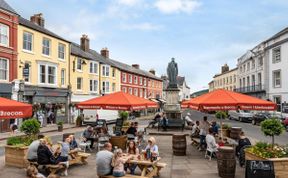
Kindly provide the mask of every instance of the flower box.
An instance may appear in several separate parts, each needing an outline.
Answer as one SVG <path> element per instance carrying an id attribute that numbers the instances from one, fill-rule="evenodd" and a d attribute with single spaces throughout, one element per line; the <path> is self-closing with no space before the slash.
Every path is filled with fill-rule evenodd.
<path id="1" fill-rule="evenodd" d="M 259 156 L 249 152 L 245 151 L 245 159 L 248 160 L 266 160 L 273 161 L 274 166 L 275 178 L 287 178 L 288 172 L 288 158 L 263 158 Z"/>
<path id="2" fill-rule="evenodd" d="M 6 145 L 5 148 L 5 165 L 10 166 L 21 168 L 26 168 L 28 165 L 27 154 L 28 150 L 28 146 L 24 146 L 20 147 L 18 146 L 14 146 Z"/>

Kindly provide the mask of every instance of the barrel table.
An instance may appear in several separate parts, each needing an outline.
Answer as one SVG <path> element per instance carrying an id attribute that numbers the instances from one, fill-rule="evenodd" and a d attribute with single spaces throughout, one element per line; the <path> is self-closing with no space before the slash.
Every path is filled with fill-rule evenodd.
<path id="1" fill-rule="evenodd" d="M 186 154 L 186 146 L 187 148 L 186 139 L 186 135 L 184 134 L 174 134 L 172 137 L 173 155 L 174 154 L 176 156 L 185 156 Z"/>
<path id="2" fill-rule="evenodd" d="M 233 140 L 234 139 L 238 140 L 241 132 L 242 130 L 242 128 L 240 127 L 232 127 L 231 129 L 230 136 Z"/>
<path id="3" fill-rule="evenodd" d="M 234 178 L 235 176 L 236 164 L 235 153 L 233 147 L 224 146 L 218 148 L 217 156 L 217 160 L 218 172 L 219 176 L 223 178 Z"/>

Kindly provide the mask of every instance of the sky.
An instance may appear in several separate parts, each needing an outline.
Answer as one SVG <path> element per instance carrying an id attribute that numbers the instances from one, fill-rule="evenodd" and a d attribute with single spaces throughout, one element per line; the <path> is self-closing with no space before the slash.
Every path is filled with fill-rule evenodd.
<path id="1" fill-rule="evenodd" d="M 90 39 L 90 47 L 98 52 L 105 47 L 109 48 L 111 58 L 129 64 L 140 64 L 140 68 L 146 70 L 155 69 L 158 76 L 165 74 L 168 63 L 173 56 L 178 64 L 179 75 L 186 77 L 186 81 L 190 87 L 192 92 L 207 88 L 214 75 L 220 72 L 221 66 L 226 63 L 232 68 L 236 67 L 237 61 L 246 51 L 288 26 L 288 0 L 282 0 L 24 0 L 5 0 L 23 17 L 29 19 L 32 14 L 43 13 L 46 28 L 71 41 L 80 43 L 81 34 L 87 34 Z"/>

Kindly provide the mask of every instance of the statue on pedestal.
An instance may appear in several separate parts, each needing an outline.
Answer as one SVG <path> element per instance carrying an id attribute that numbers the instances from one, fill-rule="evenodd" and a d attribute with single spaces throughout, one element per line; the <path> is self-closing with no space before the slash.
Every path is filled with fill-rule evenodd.
<path id="1" fill-rule="evenodd" d="M 178 67 L 177 63 L 176 63 L 174 58 L 172 58 L 170 63 L 169 63 L 167 68 L 167 72 L 169 83 L 168 88 L 178 88 L 177 85 L 178 68 Z"/>

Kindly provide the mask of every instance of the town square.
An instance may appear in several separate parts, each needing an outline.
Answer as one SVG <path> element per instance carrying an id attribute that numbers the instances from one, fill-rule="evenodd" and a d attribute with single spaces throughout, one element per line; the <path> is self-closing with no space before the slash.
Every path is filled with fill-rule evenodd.
<path id="1" fill-rule="evenodd" d="M 283 0 L 228 1 L 200 0 L 42 0 L 0 0 L 0 178 L 58 178 L 62 177 L 75 178 L 200 178 L 288 178 L 288 173 L 288 52 L 287 2 Z"/>

